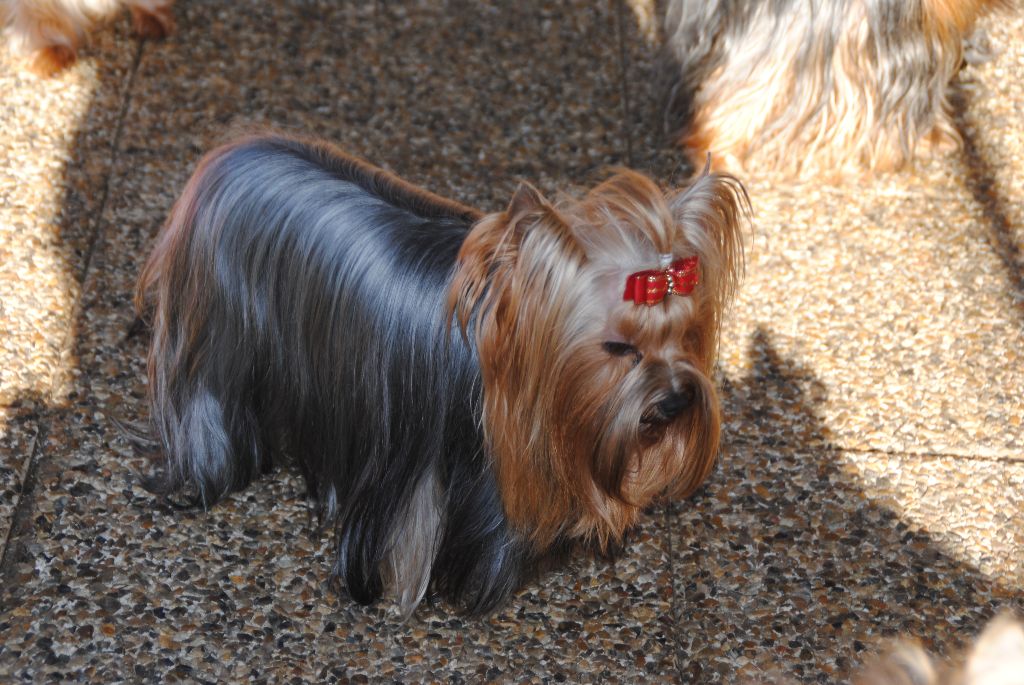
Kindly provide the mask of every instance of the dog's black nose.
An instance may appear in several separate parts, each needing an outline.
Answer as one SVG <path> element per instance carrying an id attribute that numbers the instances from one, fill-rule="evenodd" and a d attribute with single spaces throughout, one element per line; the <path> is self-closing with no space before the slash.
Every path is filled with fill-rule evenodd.
<path id="1" fill-rule="evenodd" d="M 696 387 L 691 383 L 687 383 L 681 387 L 678 391 L 674 391 L 657 405 L 659 412 L 667 419 L 674 419 L 689 408 L 693 403 L 696 397 Z"/>

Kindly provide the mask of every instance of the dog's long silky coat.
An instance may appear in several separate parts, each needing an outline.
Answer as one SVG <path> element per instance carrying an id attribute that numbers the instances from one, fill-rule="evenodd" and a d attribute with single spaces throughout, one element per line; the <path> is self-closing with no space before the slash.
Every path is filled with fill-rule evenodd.
<path id="1" fill-rule="evenodd" d="M 523 184 L 505 212 L 486 215 L 418 189 L 327 144 L 268 134 L 246 138 L 213 151 L 201 163 L 173 209 L 140 280 L 137 304 L 154 324 L 149 369 L 154 430 L 168 463 L 152 486 L 162 492 L 185 489 L 204 507 L 252 481 L 286 455 L 299 465 L 326 521 L 337 530 L 337 571 L 356 600 L 368 603 L 393 586 L 404 611 L 409 613 L 431 588 L 472 612 L 486 611 L 508 597 L 534 560 L 575 540 L 615 543 L 654 497 L 689 493 L 705 478 L 717 453 L 719 420 L 716 394 L 709 378 L 723 307 L 734 285 L 739 261 L 738 224 L 746 203 L 742 188 L 728 176 L 704 175 L 683 191 L 666 194 L 641 175 L 623 171 L 579 201 L 553 206 Z M 663 252 L 700 255 L 701 284 L 685 297 L 672 295 L 655 307 L 622 302 L 626 274 L 648 266 Z"/>

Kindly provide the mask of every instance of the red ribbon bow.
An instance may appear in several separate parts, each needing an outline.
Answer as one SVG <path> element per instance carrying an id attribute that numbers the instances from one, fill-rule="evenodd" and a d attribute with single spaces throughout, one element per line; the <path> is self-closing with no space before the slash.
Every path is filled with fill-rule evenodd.
<path id="1" fill-rule="evenodd" d="M 662 302 L 667 294 L 689 295 L 698 283 L 699 277 L 698 272 L 699 260 L 697 256 L 674 261 L 666 268 L 659 270 L 646 270 L 633 273 L 627 277 L 623 301 L 632 300 L 634 304 L 651 306 Z"/>

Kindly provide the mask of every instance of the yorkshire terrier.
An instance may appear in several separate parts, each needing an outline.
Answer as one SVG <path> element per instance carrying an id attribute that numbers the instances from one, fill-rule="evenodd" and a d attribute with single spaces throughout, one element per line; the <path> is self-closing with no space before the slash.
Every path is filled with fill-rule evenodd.
<path id="1" fill-rule="evenodd" d="M 153 430 L 167 463 L 151 485 L 164 493 L 183 490 L 194 505 L 209 506 L 287 457 L 299 465 L 322 518 L 337 531 L 337 572 L 356 601 L 369 604 L 390 587 L 407 616 L 430 590 L 469 612 L 485 612 L 505 600 L 535 562 L 572 546 L 617 547 L 644 507 L 656 499 L 691 494 L 711 471 L 718 449 L 721 418 L 711 375 L 724 308 L 734 292 L 743 263 L 743 226 L 750 218 L 746 192 L 734 177 L 706 171 L 681 190 L 664 191 L 641 173 L 622 170 L 580 198 L 550 202 L 528 184 L 519 185 L 506 210 L 486 215 L 412 185 L 324 143 L 264 133 L 229 144 L 206 155 L 176 203 L 141 274 L 136 304 L 154 325 L 148 368 Z"/>
<path id="2" fill-rule="evenodd" d="M 130 8 L 135 33 L 144 38 L 162 38 L 171 32 L 174 24 L 171 6 L 174 0 L 0 0 L 0 24 L 7 25 L 14 52 L 31 57 L 33 70 L 42 75 L 52 75 L 73 64 L 77 58 L 78 49 L 88 41 L 88 37 L 96 24 L 112 17 L 125 7 Z"/>
<path id="3" fill-rule="evenodd" d="M 1014 0 L 668 0 L 665 29 L 667 48 L 673 63 L 668 115 L 684 149 L 699 161 L 710 151 L 727 168 L 742 169 L 745 164 L 773 168 L 792 174 L 844 172 L 866 168 L 879 171 L 896 169 L 912 161 L 919 145 L 955 148 L 961 142 L 951 119 L 950 99 L 951 83 L 963 62 L 963 45 L 979 17 L 994 8 L 1010 6 Z"/>

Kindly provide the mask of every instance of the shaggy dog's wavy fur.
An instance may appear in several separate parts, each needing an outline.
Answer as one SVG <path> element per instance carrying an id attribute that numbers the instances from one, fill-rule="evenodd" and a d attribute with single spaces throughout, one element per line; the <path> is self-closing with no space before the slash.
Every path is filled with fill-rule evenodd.
<path id="1" fill-rule="evenodd" d="M 651 500 L 693 492 L 712 468 L 718 447 L 720 412 L 711 373 L 724 308 L 735 288 L 742 264 L 741 225 L 749 208 L 742 187 L 729 176 L 705 173 L 680 190 L 664 191 L 640 174 L 623 170 L 581 198 L 551 203 L 529 185 L 521 185 L 505 211 L 486 215 L 413 186 L 323 143 L 268 134 L 243 139 L 213 151 L 203 160 L 178 201 L 142 274 L 137 305 L 152 318 L 154 330 L 149 367 L 153 425 L 168 464 L 155 486 L 165 492 L 184 488 L 204 507 L 247 484 L 285 456 L 297 463 L 338 538 L 337 572 L 356 601 L 371 602 L 391 586 L 406 614 L 433 588 L 469 611 L 487 611 L 508 597 L 534 559 L 576 542 L 615 545 Z M 622 294 L 627 280 L 635 286 L 630 300 Z"/>
<path id="2" fill-rule="evenodd" d="M 768 167 L 798 175 L 898 168 L 911 161 L 919 148 L 935 144 L 950 146 L 960 143 L 950 115 L 951 82 L 962 65 L 964 43 L 979 17 L 995 8 L 1011 6 L 1012 0 L 669 0 L 665 28 L 673 76 L 669 107 L 671 124 L 682 146 L 699 163 L 710 150 L 721 165 L 733 169 Z"/>

